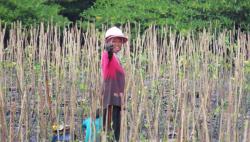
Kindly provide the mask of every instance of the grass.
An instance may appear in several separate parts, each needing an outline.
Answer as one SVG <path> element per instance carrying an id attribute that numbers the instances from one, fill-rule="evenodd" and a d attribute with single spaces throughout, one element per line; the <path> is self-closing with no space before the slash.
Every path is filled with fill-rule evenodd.
<path id="1" fill-rule="evenodd" d="M 141 32 L 139 26 L 135 28 L 135 39 L 131 39 L 124 46 L 120 54 L 123 65 L 126 71 L 126 79 L 125 98 L 126 110 L 122 112 L 122 120 L 121 141 L 242 141 L 250 139 L 249 115 L 247 114 L 250 110 L 248 85 L 249 87 L 249 75 L 246 62 L 249 61 L 250 44 L 249 40 L 250 34 L 238 31 L 228 31 L 224 30 L 215 34 L 208 29 L 201 32 L 191 32 L 186 35 L 177 34 L 168 27 L 157 28 L 153 26 L 146 30 Z M 7 32 L 3 25 L 0 29 L 0 80 L 1 84 L 0 93 L 0 115 L 1 121 L 0 136 L 3 141 L 28 141 L 32 139 L 36 141 L 47 141 L 52 137 L 51 128 L 53 123 L 70 125 L 72 136 L 76 135 L 76 140 L 83 140 L 81 122 L 84 116 L 89 116 L 90 112 L 100 107 L 100 99 L 102 81 L 100 67 L 100 56 L 104 41 L 103 37 L 106 26 L 101 32 L 90 25 L 84 33 L 77 27 L 61 29 L 55 26 L 42 24 L 38 27 L 23 29 L 20 23 L 15 23 L 10 30 L 7 47 L 4 47 L 3 37 Z M 131 29 L 129 23 L 122 28 L 126 35 L 130 35 Z M 106 142 L 106 135 L 103 131 L 102 138 Z"/>

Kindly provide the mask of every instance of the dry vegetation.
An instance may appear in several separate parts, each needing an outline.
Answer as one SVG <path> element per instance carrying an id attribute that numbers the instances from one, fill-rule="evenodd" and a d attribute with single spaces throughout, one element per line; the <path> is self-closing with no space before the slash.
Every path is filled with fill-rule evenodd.
<path id="1" fill-rule="evenodd" d="M 250 33 L 245 33 L 238 31 L 229 31 L 223 30 L 215 34 L 207 29 L 202 32 L 191 32 L 184 36 L 171 31 L 170 27 L 162 27 L 159 31 L 153 26 L 141 34 L 140 28 L 136 25 L 134 37 L 125 46 L 121 54 L 121 61 L 126 71 L 126 109 L 123 114 L 121 137 L 121 142 L 146 141 L 246 141 L 250 139 L 250 92 L 249 88 L 250 64 Z M 60 29 L 55 26 L 41 24 L 38 28 L 23 29 L 19 23 L 13 25 L 8 34 L 4 27 L 0 28 L 0 136 L 3 141 L 48 141 L 51 137 L 51 123 L 66 124 L 70 125 L 72 136 L 76 135 L 77 140 L 83 140 L 81 124 L 84 115 L 88 116 L 90 112 L 99 106 L 99 96 L 101 89 L 100 56 L 103 45 L 103 32 L 96 30 L 90 25 L 85 33 L 77 28 Z M 130 35 L 131 26 L 127 25 L 122 29 L 128 35 Z M 10 38 L 5 48 L 3 38 L 7 33 Z M 102 133 L 104 142 L 106 133 Z"/>

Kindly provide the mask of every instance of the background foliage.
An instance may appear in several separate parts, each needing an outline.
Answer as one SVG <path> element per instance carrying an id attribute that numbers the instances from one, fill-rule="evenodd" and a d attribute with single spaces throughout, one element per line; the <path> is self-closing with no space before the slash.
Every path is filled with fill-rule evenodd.
<path id="1" fill-rule="evenodd" d="M 0 3 L 0 18 L 2 22 L 9 24 L 15 21 L 22 21 L 23 25 L 27 26 L 35 24 L 42 22 L 49 22 L 53 21 L 62 26 L 65 24 L 63 23 L 69 22 L 67 18 L 60 15 L 59 14 L 59 13 L 62 9 L 63 8 L 59 5 L 52 3 L 47 4 L 45 0 L 1 0 Z"/>
<path id="2" fill-rule="evenodd" d="M 149 25 L 153 23 L 159 25 L 169 25 L 178 30 L 200 29 L 211 26 L 218 28 L 226 28 L 231 29 L 235 26 L 240 27 L 244 30 L 249 30 L 248 24 L 250 21 L 250 4 L 248 0 L 239 0 L 241 1 L 233 0 L 168 0 L 111 0 L 97 0 L 95 4 L 89 9 L 83 12 L 82 15 L 86 20 L 96 21 L 98 27 L 102 23 L 118 24 L 116 23 L 123 24 L 129 21 L 136 21 L 141 23 L 143 27 L 147 27 Z"/>
<path id="3" fill-rule="evenodd" d="M 224 28 L 231 29 L 235 27 L 244 30 L 249 31 L 250 15 L 250 4 L 248 0 L 173 0 L 0 0 L 0 18 L 2 22 L 10 23 L 17 20 L 22 21 L 24 25 L 29 25 L 43 21 L 47 22 L 52 20 L 63 26 L 66 23 L 70 22 L 74 23 L 78 21 L 84 25 L 86 25 L 89 21 L 95 23 L 98 29 L 103 24 L 116 24 L 121 25 L 127 22 L 140 22 L 142 28 L 147 28 L 150 24 L 163 25 L 167 25 L 171 26 L 175 29 L 184 32 L 188 30 L 200 30 L 206 27 Z"/>

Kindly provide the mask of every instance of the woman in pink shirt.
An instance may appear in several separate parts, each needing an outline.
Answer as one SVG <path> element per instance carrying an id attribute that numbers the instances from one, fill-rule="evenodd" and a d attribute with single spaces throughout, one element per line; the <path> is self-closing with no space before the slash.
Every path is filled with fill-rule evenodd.
<path id="1" fill-rule="evenodd" d="M 116 54 L 120 51 L 123 43 L 127 42 L 127 39 L 119 28 L 115 27 L 111 27 L 113 28 L 108 29 L 105 35 L 105 49 L 102 53 L 102 60 L 101 64 L 102 68 L 103 86 L 102 95 L 102 102 L 104 110 L 103 111 L 103 117 L 104 129 L 113 130 L 114 130 L 115 140 L 119 141 L 120 132 L 121 116 L 121 110 L 123 107 L 124 98 L 125 76 L 125 72 Z"/>

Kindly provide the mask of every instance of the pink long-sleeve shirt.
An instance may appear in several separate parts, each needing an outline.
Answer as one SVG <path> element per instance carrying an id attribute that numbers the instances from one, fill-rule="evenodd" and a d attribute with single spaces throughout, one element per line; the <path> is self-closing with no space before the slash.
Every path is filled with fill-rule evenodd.
<path id="1" fill-rule="evenodd" d="M 121 97 L 120 95 L 124 94 L 125 78 L 125 72 L 119 61 L 119 60 L 114 54 L 111 59 L 110 61 L 108 58 L 108 52 L 103 50 L 101 63 L 102 69 L 103 85 L 103 89 L 102 93 L 103 97 L 103 102 L 104 108 L 106 108 L 110 105 L 121 106 Z"/>

